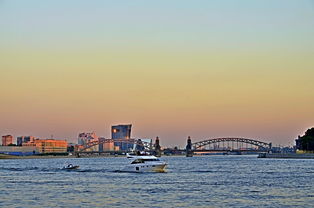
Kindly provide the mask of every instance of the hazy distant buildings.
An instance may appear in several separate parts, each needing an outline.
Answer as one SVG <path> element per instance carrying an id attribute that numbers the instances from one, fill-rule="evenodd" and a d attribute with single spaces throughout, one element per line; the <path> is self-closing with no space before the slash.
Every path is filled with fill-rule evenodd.
<path id="1" fill-rule="evenodd" d="M 82 132 L 84 133 L 79 133 L 78 138 L 78 144 L 81 145 L 85 146 L 90 143 L 94 142 L 98 142 L 99 141 L 99 137 L 94 133 L 96 132 L 88 132 L 90 133 Z M 101 147 L 98 147 L 103 145 L 96 145 L 90 148 L 86 149 L 86 151 L 100 151 L 99 148 Z"/>
<path id="2" fill-rule="evenodd" d="M 129 140 L 131 136 L 131 130 L 132 124 L 127 124 L 129 125 L 116 125 L 111 127 L 111 133 L 112 139 L 107 139 L 103 137 L 99 137 L 94 133 L 96 132 L 87 132 L 79 133 L 78 138 L 78 144 L 75 148 L 79 151 L 93 151 L 98 152 L 111 151 L 128 150 L 133 148 L 134 144 L 132 143 L 123 142 L 119 141 L 114 141 L 121 139 L 125 140 Z"/>
<path id="3" fill-rule="evenodd" d="M 13 136 L 11 135 L 6 135 L 2 136 L 2 146 L 7 146 L 11 144 L 13 144 Z"/>
<path id="4" fill-rule="evenodd" d="M 57 152 L 61 153 L 63 152 L 67 152 L 67 141 L 63 140 L 45 139 L 47 140 L 41 139 L 37 140 L 35 140 L 36 147 L 40 153 L 57 153 Z"/>
<path id="5" fill-rule="evenodd" d="M 130 124 L 126 125 L 118 125 L 112 126 L 111 131 L 112 135 L 112 139 L 114 140 L 121 139 L 126 139 L 126 140 L 130 139 L 131 135 L 131 129 L 132 125 Z M 114 142 L 114 145 L 117 147 L 119 147 L 119 150 L 127 150 L 131 148 L 133 148 L 133 144 L 129 144 L 125 142 Z"/>
<path id="6" fill-rule="evenodd" d="M 21 136 L 17 137 L 17 146 L 15 145 L 11 147 L 4 147 L 0 148 L 0 153 L 10 154 L 15 155 L 29 155 L 37 153 L 63 153 L 67 152 L 67 141 L 65 140 L 43 139 L 35 139 L 35 137 L 31 136 Z M 7 145 L 13 144 L 13 136 L 11 135 L 4 135 L 6 136 L 2 136 L 2 146 L 9 146 Z"/>
<path id="7" fill-rule="evenodd" d="M 99 150 L 100 152 L 107 151 L 114 151 L 115 149 L 114 144 L 115 143 L 103 137 L 99 137 L 99 141 L 101 144 L 99 146 Z"/>
<path id="8" fill-rule="evenodd" d="M 24 146 L 35 146 L 37 151 L 40 153 L 63 153 L 67 152 L 67 148 L 68 144 L 66 140 L 45 139 L 44 139 L 37 139 L 33 141 L 21 144 Z"/>
<path id="9" fill-rule="evenodd" d="M 96 132 L 88 132 L 90 133 L 82 132 L 84 133 L 79 133 L 78 138 L 78 144 L 80 145 L 84 145 L 94 140 L 98 139 L 98 136 L 94 133 Z"/>
<path id="10" fill-rule="evenodd" d="M 32 155 L 38 153 L 35 146 L 0 146 L 0 154 L 4 154 L 20 156 L 25 156 Z"/>
<path id="11" fill-rule="evenodd" d="M 17 138 L 17 146 L 22 146 L 24 142 L 25 143 L 30 142 L 34 142 L 35 138 L 36 137 L 30 136 L 20 136 L 18 137 Z"/>

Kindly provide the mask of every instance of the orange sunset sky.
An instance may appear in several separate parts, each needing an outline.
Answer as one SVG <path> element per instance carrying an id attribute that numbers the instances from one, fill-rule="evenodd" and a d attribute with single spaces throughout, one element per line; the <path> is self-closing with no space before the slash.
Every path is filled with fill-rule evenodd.
<path id="1" fill-rule="evenodd" d="M 162 145 L 184 147 L 188 135 L 195 141 L 216 137 L 236 136 L 252 138 L 283 145 L 293 145 L 296 137 L 314 124 L 314 2 L 309 0 L 291 1 L 178 1 L 41 1 L 11 1 L 1 0 L 0 8 L 0 135 L 10 134 L 14 136 L 29 135 L 44 138 L 53 137 L 75 142 L 79 132 L 94 131 L 100 136 L 110 137 L 110 125 L 133 123 L 132 133 L 133 137 L 146 138 L 160 137 Z"/>

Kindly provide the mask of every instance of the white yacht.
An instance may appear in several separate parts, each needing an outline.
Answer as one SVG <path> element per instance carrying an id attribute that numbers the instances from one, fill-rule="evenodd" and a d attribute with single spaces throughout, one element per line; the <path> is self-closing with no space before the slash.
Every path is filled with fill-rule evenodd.
<path id="1" fill-rule="evenodd" d="M 124 167 L 121 171 L 126 172 L 165 172 L 165 168 L 167 164 L 166 162 L 162 161 L 160 161 L 157 157 L 149 155 L 142 155 L 136 156 L 130 155 L 128 154 L 127 156 L 132 162 L 128 165 Z"/>

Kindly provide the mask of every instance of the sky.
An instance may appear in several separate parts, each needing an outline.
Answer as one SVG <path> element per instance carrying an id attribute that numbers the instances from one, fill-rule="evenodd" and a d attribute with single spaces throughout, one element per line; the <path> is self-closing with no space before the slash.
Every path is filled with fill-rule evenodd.
<path id="1" fill-rule="evenodd" d="M 11 134 L 15 137 L 23 135 L 30 135 L 42 138 L 57 138 L 77 142 L 78 133 L 94 131 L 99 136 L 111 137 L 110 132 L 111 125 L 132 123 L 132 138 L 154 138 L 158 135 L 162 146 L 185 147 L 187 137 L 191 136 L 193 142 L 219 137 L 245 137 L 273 143 L 275 145 L 293 145 L 296 137 L 314 125 L 314 0 L 238 0 L 172 0 L 146 1 L 148 0 L 116 1 L 49 0 L 45 1 L 0 0 L 0 135 Z"/>

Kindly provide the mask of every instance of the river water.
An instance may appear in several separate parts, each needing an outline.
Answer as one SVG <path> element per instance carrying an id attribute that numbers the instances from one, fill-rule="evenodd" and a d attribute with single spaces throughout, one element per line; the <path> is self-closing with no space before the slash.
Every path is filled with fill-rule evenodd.
<path id="1" fill-rule="evenodd" d="M 116 171 L 128 163 L 128 159 L 120 157 L 104 158 L 75 158 L 0 160 L 0 207 L 116 207 L 310 207 L 314 206 L 314 160 L 276 159 L 259 159 L 254 156 L 230 156 L 202 156 L 189 158 L 183 157 L 162 157 L 169 165 L 166 173 L 124 173 Z M 60 170 L 66 161 L 80 166 L 80 169 L 71 171 Z"/>

